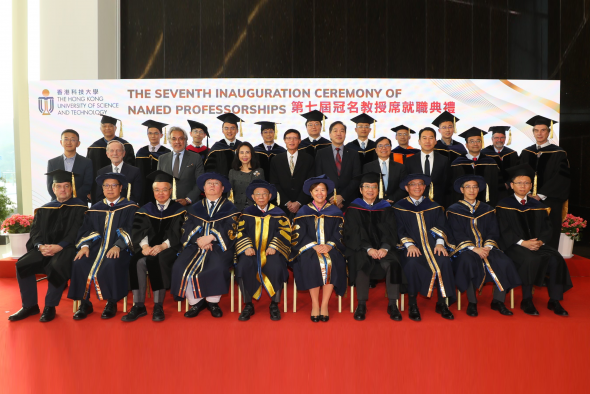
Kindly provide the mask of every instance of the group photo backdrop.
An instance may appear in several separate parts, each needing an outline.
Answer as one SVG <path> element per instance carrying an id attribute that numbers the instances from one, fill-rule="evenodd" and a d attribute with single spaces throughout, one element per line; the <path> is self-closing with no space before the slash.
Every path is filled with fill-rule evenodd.
<path id="1" fill-rule="evenodd" d="M 59 142 L 61 133 L 64 129 L 75 129 L 80 135 L 79 154 L 86 156 L 87 147 L 102 136 L 100 129 L 100 115 L 112 116 L 122 121 L 123 138 L 132 144 L 135 151 L 148 144 L 146 127 L 141 124 L 150 119 L 180 127 L 190 133 L 187 119 L 199 121 L 207 126 L 211 135 L 209 146 L 223 137 L 218 116 L 226 112 L 234 112 L 244 121 L 242 127 L 243 137 L 236 138 L 256 145 L 262 142 L 258 121 L 272 121 L 278 123 L 278 144 L 284 146 L 282 139 L 283 132 L 293 127 L 306 137 L 305 120 L 300 114 L 318 109 L 327 115 L 324 137 L 328 138 L 328 126 L 337 119 L 347 125 L 347 142 L 357 138 L 351 118 L 364 112 L 376 119 L 376 136 L 388 136 L 397 147 L 391 127 L 403 124 L 417 131 L 432 124 L 432 120 L 445 110 L 453 113 L 460 119 L 454 139 L 463 142 L 457 135 L 473 126 L 486 130 L 491 126 L 510 125 L 512 134 L 511 148 L 519 152 L 534 142 L 532 127 L 525 122 L 535 114 L 560 121 L 560 81 L 554 80 L 444 79 L 243 79 L 64 80 L 60 81 L 37 81 L 29 83 L 33 208 L 39 207 L 51 200 L 45 186 L 47 161 L 63 153 Z M 559 124 L 555 124 L 552 142 L 559 145 Z M 484 138 L 484 147 L 491 144 L 491 135 Z M 418 147 L 416 134 L 410 141 L 410 145 Z M 117 136 L 122 127 L 118 124 Z"/>

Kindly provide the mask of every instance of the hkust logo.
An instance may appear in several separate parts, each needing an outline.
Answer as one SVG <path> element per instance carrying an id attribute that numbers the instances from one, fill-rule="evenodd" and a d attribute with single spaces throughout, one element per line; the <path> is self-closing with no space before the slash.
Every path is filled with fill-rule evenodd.
<path id="1" fill-rule="evenodd" d="M 49 115 L 53 112 L 54 108 L 54 98 L 49 96 L 50 92 L 46 89 L 45 88 L 42 92 L 43 97 L 38 97 L 38 103 L 39 111 L 40 111 L 42 115 Z"/>

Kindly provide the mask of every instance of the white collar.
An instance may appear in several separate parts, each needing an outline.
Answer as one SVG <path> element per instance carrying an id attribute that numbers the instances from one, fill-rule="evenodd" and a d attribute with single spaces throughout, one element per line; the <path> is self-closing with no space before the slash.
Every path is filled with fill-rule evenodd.
<path id="1" fill-rule="evenodd" d="M 389 157 L 385 160 L 380 159 L 382 158 L 378 158 L 378 159 L 380 163 L 380 165 L 383 163 L 385 163 L 387 166 L 389 162 Z"/>
<path id="2" fill-rule="evenodd" d="M 365 200 L 364 199 L 363 197 L 363 201 L 368 205 L 372 207 L 374 204 L 376 200 L 371 204 L 369 203 Z"/>
<path id="3" fill-rule="evenodd" d="M 548 139 L 548 141 L 541 145 L 539 145 L 539 144 L 535 142 L 536 147 L 537 146 L 540 146 L 542 148 L 546 147 L 552 144 L 551 143 Z"/>
<path id="4" fill-rule="evenodd" d="M 115 168 L 118 168 L 119 170 L 119 172 L 121 172 L 124 162 L 123 160 L 120 164 L 116 166 L 112 163 L 111 163 L 113 171 L 114 172 L 115 172 Z"/>
<path id="5" fill-rule="evenodd" d="M 298 156 L 298 151 L 298 150 L 294 152 L 296 153 L 291 154 L 291 153 L 287 151 L 288 156 L 292 156 L 295 160 Z"/>
<path id="6" fill-rule="evenodd" d="M 226 138 L 223 139 L 226 141 L 226 142 L 228 146 L 232 143 L 234 143 L 234 146 L 237 145 L 236 140 L 235 138 L 233 141 L 230 141 Z"/>
<path id="7" fill-rule="evenodd" d="M 171 202 L 171 199 L 168 199 L 164 205 L 163 211 L 164 210 L 166 210 Z M 159 208 L 160 203 L 157 201 L 156 201 L 156 205 L 159 210 Z"/>
<path id="8" fill-rule="evenodd" d="M 419 200 L 416 200 L 410 196 L 410 198 L 415 205 L 416 202 L 420 203 L 424 200 L 424 196 L 421 196 Z"/>
<path id="9" fill-rule="evenodd" d="M 369 141 L 368 137 L 365 141 L 361 141 L 361 140 L 357 138 L 357 140 L 359 144 L 359 147 L 363 142 L 365 145 L 365 150 L 368 146 Z"/>
<path id="10" fill-rule="evenodd" d="M 474 156 L 473 156 L 469 153 L 467 153 L 466 156 L 468 159 L 473 160 Z M 481 152 L 480 155 L 474 157 L 477 158 L 479 161 L 479 157 L 481 156 Z"/>
<path id="11" fill-rule="evenodd" d="M 159 142 L 158 144 L 154 146 L 150 144 L 149 146 L 148 144 L 150 153 L 151 152 L 153 147 L 155 152 L 156 150 L 156 152 L 160 149 L 161 145 Z"/>
<path id="12" fill-rule="evenodd" d="M 515 193 L 514 196 L 516 200 L 517 200 L 519 204 L 521 204 L 521 200 Z M 528 196 L 526 196 L 524 197 L 525 203 L 525 205 L 528 201 Z"/>
<path id="13" fill-rule="evenodd" d="M 191 143 L 192 146 L 196 148 L 200 148 L 201 147 L 205 145 L 203 144 L 202 144 L 198 146 L 193 143 Z"/>
<path id="14" fill-rule="evenodd" d="M 269 204 L 268 204 L 264 207 L 264 211 L 265 213 L 268 212 Z M 261 211 L 263 210 L 256 204 L 256 207 Z"/>
<path id="15" fill-rule="evenodd" d="M 115 199 L 117 200 L 111 201 L 105 198 L 108 203 L 109 206 L 111 203 L 115 205 L 117 204 L 117 203 L 121 198 L 120 196 L 119 198 Z"/>
<path id="16" fill-rule="evenodd" d="M 424 158 L 427 156 L 425 155 L 429 155 L 430 159 L 431 158 L 434 156 L 434 149 L 433 151 L 429 153 L 423 153 L 425 152 L 421 151 L 421 157 Z"/>

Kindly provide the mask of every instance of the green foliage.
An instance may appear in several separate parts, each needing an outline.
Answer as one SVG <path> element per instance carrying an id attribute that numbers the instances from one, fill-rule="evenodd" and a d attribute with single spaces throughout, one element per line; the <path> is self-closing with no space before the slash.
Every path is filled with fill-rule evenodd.
<path id="1" fill-rule="evenodd" d="M 5 180 L 0 177 L 0 182 L 3 182 L 0 186 L 0 222 L 3 222 L 12 212 L 14 208 L 13 203 L 8 196 L 7 189 L 4 184 Z"/>

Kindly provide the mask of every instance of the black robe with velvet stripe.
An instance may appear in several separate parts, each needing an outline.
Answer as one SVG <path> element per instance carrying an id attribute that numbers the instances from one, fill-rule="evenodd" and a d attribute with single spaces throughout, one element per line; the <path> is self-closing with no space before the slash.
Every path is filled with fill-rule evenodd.
<path id="1" fill-rule="evenodd" d="M 495 160 L 480 153 L 479 159 L 475 162 L 467 157 L 459 157 L 451 164 L 452 174 L 452 182 L 461 177 L 467 175 L 478 175 L 484 178 L 489 189 L 489 201 L 486 203 L 494 207 L 499 200 L 499 195 L 501 188 L 505 188 L 502 179 L 500 170 Z M 463 195 L 453 190 L 453 204 L 462 199 Z M 486 190 L 479 190 L 478 196 L 478 200 L 485 202 Z"/>
<path id="2" fill-rule="evenodd" d="M 227 177 L 229 175 L 229 171 L 232 167 L 232 163 L 236 154 L 236 150 L 241 143 L 242 142 L 236 139 L 234 147 L 232 149 L 223 138 L 214 144 L 211 148 L 206 160 L 204 162 L 204 172 L 216 172 Z"/>
<path id="3" fill-rule="evenodd" d="M 83 225 L 79 232 L 76 247 L 79 251 L 86 244 L 89 248 L 89 255 L 73 262 L 70 288 L 68 294 L 68 298 L 76 300 L 86 299 L 90 296 L 92 281 L 99 300 L 121 300 L 127 295 L 129 280 L 128 274 L 130 258 L 134 248 L 131 237 L 134 215 L 139 207 L 133 202 L 122 197 L 114 206 L 108 206 L 106 200 L 100 201 L 93 205 L 86 213 Z M 106 254 L 113 246 L 117 246 L 121 249 L 118 258 L 107 258 Z"/>
<path id="4" fill-rule="evenodd" d="M 46 204 L 36 210 L 30 233 L 30 238 L 26 245 L 27 253 L 18 259 L 16 269 L 20 277 L 26 277 L 36 274 L 46 274 L 49 281 L 56 287 L 63 285 L 71 276 L 72 262 L 76 253 L 75 243 L 78 232 L 84 220 L 84 214 L 88 210 L 87 203 L 77 198 L 73 198 L 61 203 L 56 200 Z M 45 245 L 55 244 L 63 247 L 61 251 L 52 256 L 44 256 L 35 246 L 40 244 Z"/>
<path id="5" fill-rule="evenodd" d="M 221 197 L 215 205 L 212 211 L 209 210 L 207 198 L 191 205 L 187 210 L 184 224 L 182 228 L 181 251 L 172 268 L 172 274 L 171 293 L 177 301 L 184 299 L 189 280 L 192 284 L 194 298 L 200 298 L 225 294 L 229 291 L 230 279 L 230 273 L 234 260 L 234 249 L 238 224 L 239 212 L 229 200 Z M 212 242 L 213 250 L 209 251 L 199 248 L 197 241 L 199 237 L 213 235 L 216 239 Z"/>
<path id="6" fill-rule="evenodd" d="M 171 150 L 161 145 L 158 150 L 154 152 L 150 151 L 151 147 L 150 145 L 142 147 L 138 151 L 135 159 L 136 163 L 136 167 L 140 170 L 141 174 L 144 179 L 151 173 L 157 170 L 159 157 L 163 154 L 170 152 Z M 144 182 L 144 192 L 141 194 L 142 198 L 138 205 L 142 206 L 149 202 L 155 202 L 155 200 L 152 188 L 152 182 Z"/>
<path id="7" fill-rule="evenodd" d="M 132 234 L 132 240 L 134 247 L 134 253 L 131 259 L 129 270 L 131 289 L 135 290 L 139 288 L 137 273 L 137 263 L 139 259 L 146 257 L 146 265 L 152 290 L 169 289 L 171 284 L 171 277 L 172 267 L 180 249 L 181 230 L 186 210 L 179 202 L 171 201 L 166 210 L 160 211 L 153 203 L 149 202 L 137 211 L 134 218 Z M 150 247 L 161 244 L 166 240 L 170 242 L 170 247 L 162 251 L 157 256 L 144 256 L 140 243 L 146 236 Z"/>
<path id="8" fill-rule="evenodd" d="M 236 248 L 237 262 L 235 269 L 236 277 L 242 279 L 246 290 L 254 299 L 259 299 L 264 290 L 271 297 L 283 288 L 283 283 L 287 281 L 289 277 L 287 265 L 291 247 L 291 225 L 289 219 L 284 214 L 283 210 L 273 205 L 269 205 L 269 210 L 263 213 L 257 206 L 253 205 L 245 208 L 239 219 Z M 249 248 L 255 249 L 255 256 L 247 256 L 244 252 Z M 266 250 L 270 248 L 275 249 L 275 254 L 267 255 Z"/>
<path id="9" fill-rule="evenodd" d="M 365 165 L 365 164 L 369 163 L 378 159 L 376 152 L 376 145 L 375 141 L 368 139 L 366 141 L 366 146 L 364 150 L 361 147 L 358 138 L 344 145 L 347 147 L 356 151 L 359 155 L 360 162 L 361 166 L 361 170 Z"/>
<path id="10" fill-rule="evenodd" d="M 499 229 L 494 209 L 489 205 L 479 201 L 473 206 L 463 199 L 448 208 L 447 215 L 448 224 L 457 243 L 452 259 L 456 285 L 461 292 L 467 291 L 470 281 L 476 288 L 480 288 L 487 282 L 493 282 L 500 291 L 507 291 L 521 284 L 519 276 L 513 261 L 499 249 Z M 468 247 L 491 248 L 489 256 L 482 260 L 478 254 L 469 249 Z"/>
<path id="11" fill-rule="evenodd" d="M 512 189 L 510 189 L 510 177 L 507 170 L 508 169 L 519 164 L 520 157 L 517 152 L 505 146 L 503 148 L 501 152 L 499 153 L 494 149 L 493 144 L 481 150 L 481 154 L 485 155 L 495 160 L 500 170 L 502 184 L 499 191 L 498 201 L 508 196 L 513 194 Z"/>
<path id="12" fill-rule="evenodd" d="M 537 194 L 541 194 L 550 198 L 554 198 L 563 203 L 567 200 L 569 196 L 571 179 L 569 164 L 565 150 L 557 145 L 551 144 L 538 150 L 535 144 L 522 150 L 519 163 L 523 164 L 527 163 L 536 171 L 537 181 Z"/>
<path id="13" fill-rule="evenodd" d="M 328 147 L 332 144 L 330 140 L 320 136 L 313 144 L 309 137 L 302 140 L 298 147 L 298 150 L 304 150 L 308 154 L 314 158 L 315 158 L 317 151 Z"/>
<path id="14" fill-rule="evenodd" d="M 264 172 L 265 180 L 269 181 L 270 177 L 271 167 L 271 162 L 274 157 L 278 154 L 286 152 L 285 148 L 275 143 L 272 149 L 269 151 L 266 150 L 266 144 L 262 143 L 254 147 L 254 150 L 259 160 L 260 164 L 260 168 L 262 168 Z"/>

